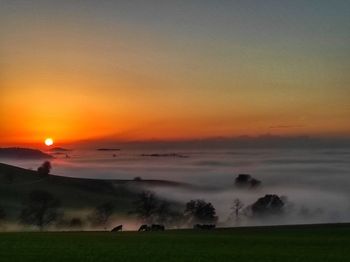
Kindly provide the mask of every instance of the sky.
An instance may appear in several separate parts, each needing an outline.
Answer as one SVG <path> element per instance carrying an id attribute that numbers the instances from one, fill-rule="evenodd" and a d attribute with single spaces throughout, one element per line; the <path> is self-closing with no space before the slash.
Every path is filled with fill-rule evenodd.
<path id="1" fill-rule="evenodd" d="M 109 1 L 105 0 L 65 1 L 0 0 L 0 145 L 19 145 L 42 142 L 48 136 L 65 143 L 101 139 L 139 140 L 158 139 L 186 139 L 223 136 L 231 137 L 243 135 L 256 136 L 267 134 L 277 135 L 350 136 L 350 1 L 282 1 L 278 0 L 252 1 L 201 0 L 173 1 Z"/>

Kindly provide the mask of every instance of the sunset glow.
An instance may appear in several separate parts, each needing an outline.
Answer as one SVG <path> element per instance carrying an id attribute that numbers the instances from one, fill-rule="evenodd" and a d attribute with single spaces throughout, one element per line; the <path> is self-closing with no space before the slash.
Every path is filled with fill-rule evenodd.
<path id="1" fill-rule="evenodd" d="M 41 143 L 42 137 L 49 133 L 66 143 L 95 139 L 134 140 L 163 139 L 181 139 L 223 136 L 227 137 L 244 135 L 257 136 L 266 134 L 281 135 L 350 136 L 349 83 L 350 40 L 348 32 L 349 18 L 342 5 L 322 8 L 316 4 L 275 4 L 265 8 L 263 2 L 257 1 L 253 10 L 249 4 L 241 1 L 217 5 L 207 2 L 198 6 L 169 4 L 140 7 L 128 2 L 87 2 L 83 12 L 77 3 L 18 5 L 6 0 L 0 11 L 2 36 L 1 52 L 2 56 L 0 99 L 0 115 L 1 119 L 0 135 L 7 145 L 35 143 Z M 338 9 L 337 19 L 332 18 L 331 11 Z"/>
<path id="2" fill-rule="evenodd" d="M 80 261 L 236 261 L 311 261 L 324 262 L 349 260 L 350 222 L 350 0 L 174 0 L 84 0 L 0 0 L 0 248 L 2 261 L 64 261 L 70 258 Z"/>

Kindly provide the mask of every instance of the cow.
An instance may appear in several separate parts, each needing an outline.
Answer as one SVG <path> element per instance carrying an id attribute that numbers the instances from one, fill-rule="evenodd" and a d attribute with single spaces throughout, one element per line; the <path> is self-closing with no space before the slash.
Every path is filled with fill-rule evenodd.
<path id="1" fill-rule="evenodd" d="M 164 231 L 165 229 L 164 225 L 156 224 L 152 224 L 151 227 L 151 231 Z"/>
<path id="2" fill-rule="evenodd" d="M 194 229 L 209 230 L 215 229 L 216 227 L 216 225 L 214 224 L 197 224 L 193 226 Z"/>
<path id="3" fill-rule="evenodd" d="M 151 227 L 145 224 L 143 224 L 143 226 L 142 224 L 138 230 L 138 232 L 150 231 L 151 229 Z"/>
<path id="4" fill-rule="evenodd" d="M 122 231 L 123 225 L 119 225 L 115 227 L 111 230 L 111 232 L 115 232 Z"/>

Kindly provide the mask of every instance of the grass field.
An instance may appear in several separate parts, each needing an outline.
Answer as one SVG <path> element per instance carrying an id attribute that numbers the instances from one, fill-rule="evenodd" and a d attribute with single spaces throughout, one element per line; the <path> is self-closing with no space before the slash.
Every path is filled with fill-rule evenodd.
<path id="1" fill-rule="evenodd" d="M 99 232 L 42 232 L 0 233 L 0 261 L 82 261 L 208 261 L 261 261 L 272 262 L 305 261 L 309 262 L 336 261 L 350 261 L 350 224 L 328 225 L 250 228 L 230 229 L 220 229 L 212 231 L 176 230 L 161 232 L 123 232 L 119 233 Z"/>

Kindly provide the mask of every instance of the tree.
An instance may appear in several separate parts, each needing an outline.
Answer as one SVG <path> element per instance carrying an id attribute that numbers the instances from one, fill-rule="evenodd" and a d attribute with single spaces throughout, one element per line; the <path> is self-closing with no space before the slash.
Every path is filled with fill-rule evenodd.
<path id="1" fill-rule="evenodd" d="M 172 204 L 171 202 L 164 200 L 160 200 L 157 208 L 155 212 L 155 219 L 157 223 L 164 224 L 168 226 L 177 226 L 181 225 L 183 221 L 183 217 L 182 213 L 175 209 Z"/>
<path id="2" fill-rule="evenodd" d="M 90 218 L 92 221 L 94 225 L 102 225 L 106 230 L 106 226 L 108 221 L 110 217 L 113 213 L 114 207 L 113 203 L 109 202 L 106 202 L 96 207 L 91 217 Z"/>
<path id="3" fill-rule="evenodd" d="M 37 173 L 38 171 L 39 175 L 44 176 L 49 175 L 50 171 L 52 167 L 51 163 L 49 162 L 51 161 L 45 161 L 39 168 L 38 166 Z"/>
<path id="4" fill-rule="evenodd" d="M 258 180 L 254 178 L 253 177 L 250 181 L 250 187 L 252 188 L 256 188 L 260 186 L 261 185 L 261 181 Z"/>
<path id="5" fill-rule="evenodd" d="M 58 208 L 60 207 L 60 201 L 48 192 L 40 190 L 36 190 L 31 192 L 28 199 L 23 202 L 23 208 L 20 215 L 20 220 L 22 223 L 29 224 L 37 226 L 41 230 L 47 225 L 51 223 L 56 220 L 59 216 Z"/>
<path id="6" fill-rule="evenodd" d="M 232 212 L 231 215 L 235 217 L 236 222 L 239 222 L 239 218 L 240 212 L 241 210 L 244 206 L 243 202 L 238 198 L 236 198 L 233 202 L 233 204 L 231 208 Z"/>
<path id="7" fill-rule="evenodd" d="M 6 218 L 6 213 L 2 207 L 0 205 L 0 222 Z"/>
<path id="8" fill-rule="evenodd" d="M 270 195 L 264 195 L 266 196 L 259 198 L 253 205 L 252 203 L 251 210 L 253 215 L 260 216 L 272 215 L 281 214 L 283 211 L 284 203 L 280 197 L 276 195 L 268 194 Z"/>
<path id="9" fill-rule="evenodd" d="M 79 218 L 75 218 L 77 217 L 73 218 L 69 221 L 69 227 L 72 228 L 81 228 L 83 225 L 83 221 Z"/>
<path id="10" fill-rule="evenodd" d="M 149 191 L 142 191 L 138 196 L 134 204 L 135 210 L 131 213 L 136 213 L 139 219 L 145 223 L 152 223 L 154 220 L 157 213 L 157 210 L 159 202 L 156 196 L 153 192 Z"/>
<path id="11" fill-rule="evenodd" d="M 182 222 L 182 212 L 177 211 L 173 206 L 171 202 L 163 199 L 159 199 L 153 192 L 149 191 L 142 191 L 138 196 L 134 204 L 134 210 L 130 212 L 136 214 L 139 219 L 144 223 L 149 224 L 154 223 L 165 224 L 169 226 L 173 226 L 178 225 Z"/>
<path id="12" fill-rule="evenodd" d="M 262 182 L 252 177 L 251 175 L 247 174 L 239 174 L 235 179 L 235 185 L 240 188 L 256 188 L 260 186 Z"/>
<path id="13" fill-rule="evenodd" d="M 208 203 L 203 200 L 197 199 L 199 200 L 192 200 L 187 203 L 186 206 L 185 210 L 184 215 L 188 223 L 215 223 L 217 220 L 216 212 L 215 209 L 211 203 Z"/>
<path id="14" fill-rule="evenodd" d="M 155 212 L 157 216 L 157 222 L 163 224 L 167 222 L 171 213 L 170 207 L 170 203 L 166 201 L 161 201 L 158 205 L 158 206 Z"/>

